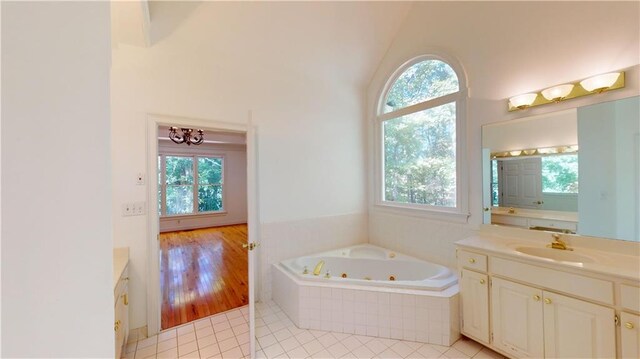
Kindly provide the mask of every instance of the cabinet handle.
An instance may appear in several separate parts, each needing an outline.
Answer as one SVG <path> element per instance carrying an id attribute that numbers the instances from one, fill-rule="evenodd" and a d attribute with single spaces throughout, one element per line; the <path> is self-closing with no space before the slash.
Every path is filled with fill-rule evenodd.
<path id="1" fill-rule="evenodd" d="M 533 297 L 534 301 L 538 301 L 542 298 L 538 295 L 534 295 Z"/>
<path id="2" fill-rule="evenodd" d="M 544 301 L 545 304 L 551 304 L 552 302 L 553 301 L 549 298 L 545 298 Z"/>
<path id="3" fill-rule="evenodd" d="M 626 321 L 625 326 L 628 329 L 632 329 L 634 328 L 634 324 L 631 322 L 627 322 Z"/>
<path id="4" fill-rule="evenodd" d="M 480 279 L 479 283 L 480 281 L 480 284 L 485 284 L 486 281 L 484 279 Z"/>
<path id="5" fill-rule="evenodd" d="M 123 301 L 124 305 L 128 305 L 128 297 L 126 293 L 122 295 L 123 299 Z"/>
<path id="6" fill-rule="evenodd" d="M 469 263 L 473 263 L 472 264 L 476 262 L 477 261 L 473 258 L 469 258 Z"/>

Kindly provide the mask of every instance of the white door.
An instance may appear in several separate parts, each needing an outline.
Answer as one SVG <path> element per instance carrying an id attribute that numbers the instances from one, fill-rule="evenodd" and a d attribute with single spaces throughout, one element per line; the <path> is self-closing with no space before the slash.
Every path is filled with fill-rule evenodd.
<path id="1" fill-rule="evenodd" d="M 492 311 L 493 344 L 498 348 L 519 358 L 542 358 L 544 355 L 542 290 L 500 279 L 493 278 L 491 291 Z"/>
<path id="2" fill-rule="evenodd" d="M 640 358 L 640 316 L 622 312 L 620 317 L 621 321 L 621 353 L 623 359 L 635 359 Z"/>
<path id="3" fill-rule="evenodd" d="M 544 333 L 545 353 L 547 358 L 616 358 L 615 320 L 613 309 L 545 291 L 543 295 L 544 301 Z"/>
<path id="4" fill-rule="evenodd" d="M 483 208 L 483 223 L 487 224 L 491 223 L 492 192 L 491 185 L 491 166 L 490 149 L 486 148 L 482 148 L 482 182 L 483 186 L 482 190 L 483 196 L 482 200 Z"/>
<path id="5" fill-rule="evenodd" d="M 530 208 L 537 209 L 543 204 L 542 195 L 541 158 L 529 158 L 527 159 L 506 160 L 500 161 L 502 176 L 501 189 L 504 207 Z"/>
<path id="6" fill-rule="evenodd" d="M 461 285 L 464 290 L 461 290 L 462 308 L 462 330 L 463 334 L 468 335 L 475 339 L 489 344 L 489 304 L 488 297 L 489 293 L 488 286 L 488 275 L 477 273 L 472 271 L 462 270 L 461 277 Z"/>
<path id="7" fill-rule="evenodd" d="M 255 296 L 256 287 L 255 283 L 258 260 L 257 262 L 259 243 L 259 228 L 258 201 L 257 150 L 257 135 L 256 130 L 251 121 L 251 113 L 247 133 L 247 178 L 248 210 L 248 270 L 249 292 L 249 329 L 251 358 L 256 358 L 255 319 Z"/>

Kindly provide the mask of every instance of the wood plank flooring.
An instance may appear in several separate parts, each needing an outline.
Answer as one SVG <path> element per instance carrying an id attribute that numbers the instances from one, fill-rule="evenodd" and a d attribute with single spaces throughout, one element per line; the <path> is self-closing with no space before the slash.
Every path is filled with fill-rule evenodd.
<path id="1" fill-rule="evenodd" d="M 187 231 L 160 233 L 160 276 L 162 296 L 161 321 L 162 330 L 201 318 L 248 304 L 248 259 L 247 250 L 242 248 L 242 244 L 247 242 L 247 224 L 210 228 Z"/>

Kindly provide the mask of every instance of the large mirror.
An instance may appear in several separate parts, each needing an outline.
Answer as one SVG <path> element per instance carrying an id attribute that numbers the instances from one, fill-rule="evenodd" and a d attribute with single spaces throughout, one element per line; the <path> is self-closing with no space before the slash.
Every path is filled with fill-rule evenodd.
<path id="1" fill-rule="evenodd" d="M 640 96 L 483 126 L 482 133 L 483 155 L 483 202 L 485 209 L 484 223 L 504 225 L 633 241 L 640 241 Z"/>

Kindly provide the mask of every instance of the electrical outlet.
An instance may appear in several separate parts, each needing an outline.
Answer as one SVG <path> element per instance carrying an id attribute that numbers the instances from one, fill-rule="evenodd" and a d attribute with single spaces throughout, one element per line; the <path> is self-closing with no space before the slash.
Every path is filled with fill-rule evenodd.
<path id="1" fill-rule="evenodd" d="M 134 215 L 141 215 L 145 214 L 146 202 L 142 201 L 144 202 L 135 202 L 134 205 L 133 209 Z"/>

